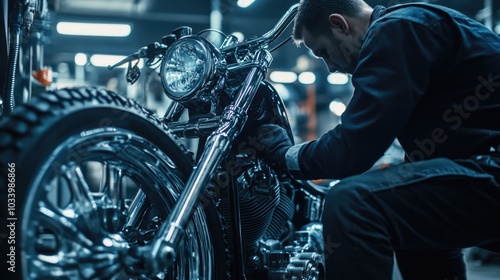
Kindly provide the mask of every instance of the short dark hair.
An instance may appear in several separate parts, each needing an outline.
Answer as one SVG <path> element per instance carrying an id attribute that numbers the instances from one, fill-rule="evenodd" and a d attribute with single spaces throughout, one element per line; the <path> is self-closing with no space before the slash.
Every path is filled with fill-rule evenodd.
<path id="1" fill-rule="evenodd" d="M 293 34 L 292 37 L 296 43 L 300 43 L 302 40 L 302 28 L 304 27 L 313 34 L 319 34 L 325 31 L 328 27 L 327 23 L 329 15 L 334 14 L 338 14 L 353 17 L 359 14 L 366 3 L 362 0 L 300 0 L 299 8 L 294 20 Z"/>

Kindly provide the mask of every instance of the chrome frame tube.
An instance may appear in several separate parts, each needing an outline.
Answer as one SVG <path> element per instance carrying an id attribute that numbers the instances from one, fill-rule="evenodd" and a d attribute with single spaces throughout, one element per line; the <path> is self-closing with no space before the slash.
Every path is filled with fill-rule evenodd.
<path id="1" fill-rule="evenodd" d="M 184 107 L 183 105 L 176 101 L 172 100 L 172 101 L 169 105 L 163 117 L 163 121 L 165 122 L 169 122 L 174 121 L 179 117 Z"/>
<path id="2" fill-rule="evenodd" d="M 179 137 L 190 138 L 195 138 L 203 136 L 208 136 L 212 133 L 219 127 L 220 119 L 218 116 L 213 118 L 208 118 L 197 120 L 193 122 L 188 121 L 184 122 L 172 122 L 168 123 L 169 128 L 175 135 Z"/>
<path id="3" fill-rule="evenodd" d="M 247 119 L 247 112 L 260 84 L 264 79 L 268 68 L 272 60 L 271 54 L 266 50 L 259 50 L 254 60 L 255 65 L 248 75 L 236 98 L 231 105 L 226 108 L 224 113 L 220 122 L 219 128 L 210 135 L 208 139 L 198 164 L 189 178 L 185 188 L 171 213 L 168 218 L 161 226 L 155 238 L 148 256 L 145 256 L 150 267 L 155 272 L 159 272 L 169 267 L 175 261 L 177 248 L 184 235 L 184 229 L 189 222 L 202 194 L 205 189 L 210 178 L 223 159 L 227 156 L 232 143 L 236 137 L 241 131 Z"/>

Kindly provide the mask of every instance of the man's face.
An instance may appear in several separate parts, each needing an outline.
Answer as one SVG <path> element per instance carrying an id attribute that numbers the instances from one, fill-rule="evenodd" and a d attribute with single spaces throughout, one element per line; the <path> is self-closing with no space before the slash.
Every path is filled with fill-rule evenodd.
<path id="1" fill-rule="evenodd" d="M 357 53 L 354 53 L 351 49 L 350 38 L 342 34 L 338 34 L 334 31 L 319 35 L 314 35 L 305 28 L 302 29 L 302 39 L 305 46 L 312 51 L 317 58 L 322 58 L 330 72 L 339 72 L 352 74 L 357 63 Z"/>

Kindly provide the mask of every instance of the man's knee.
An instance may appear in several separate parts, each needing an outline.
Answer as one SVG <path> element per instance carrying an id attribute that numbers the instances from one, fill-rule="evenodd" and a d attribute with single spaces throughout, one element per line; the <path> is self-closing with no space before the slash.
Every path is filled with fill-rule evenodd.
<path id="1" fill-rule="evenodd" d="M 340 230 L 341 228 L 348 227 L 355 223 L 355 219 L 358 215 L 357 212 L 363 204 L 362 187 L 358 184 L 347 179 L 346 181 L 340 182 L 333 186 L 328 192 L 325 197 L 324 208 L 322 218 L 325 233 L 334 230 Z"/>
<path id="2" fill-rule="evenodd" d="M 341 210 L 351 205 L 356 204 L 364 198 L 367 194 L 367 192 L 363 185 L 351 180 L 344 180 L 346 181 L 341 181 L 332 187 L 327 193 L 325 197 L 325 211 L 336 211 Z"/>

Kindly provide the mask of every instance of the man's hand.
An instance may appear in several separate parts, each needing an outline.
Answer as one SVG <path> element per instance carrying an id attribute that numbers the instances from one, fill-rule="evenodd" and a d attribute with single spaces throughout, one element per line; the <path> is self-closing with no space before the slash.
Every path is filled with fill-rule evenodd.
<path id="1" fill-rule="evenodd" d="M 280 126 L 272 124 L 264 124 L 259 127 L 256 132 L 256 136 L 257 140 L 254 146 L 262 156 L 272 162 L 276 163 L 282 167 L 286 167 L 285 155 L 288 150 L 292 145 L 291 141 L 286 130 Z"/>

